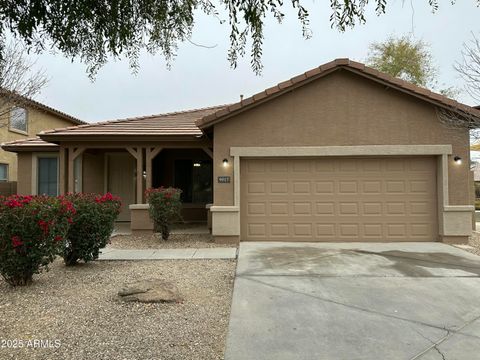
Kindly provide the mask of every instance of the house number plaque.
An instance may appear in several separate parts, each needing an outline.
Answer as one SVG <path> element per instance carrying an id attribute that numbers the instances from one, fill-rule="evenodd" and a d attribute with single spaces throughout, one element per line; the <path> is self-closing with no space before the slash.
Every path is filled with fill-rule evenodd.
<path id="1" fill-rule="evenodd" d="M 218 176 L 218 183 L 230 183 L 230 176 Z"/>

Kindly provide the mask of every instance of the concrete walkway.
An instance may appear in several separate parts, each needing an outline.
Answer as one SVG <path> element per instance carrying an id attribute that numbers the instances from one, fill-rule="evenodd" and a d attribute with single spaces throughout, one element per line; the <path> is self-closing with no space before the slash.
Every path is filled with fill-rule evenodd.
<path id="1" fill-rule="evenodd" d="M 241 243 L 235 280 L 225 360 L 291 360 L 332 359 L 468 360 L 480 358 L 480 257 L 451 246 L 439 243 Z"/>
<path id="2" fill-rule="evenodd" d="M 193 248 L 171 249 L 119 249 L 109 248 L 103 249 L 98 260 L 174 260 L 197 259 L 235 259 L 237 255 L 237 248 L 222 248 Z"/>

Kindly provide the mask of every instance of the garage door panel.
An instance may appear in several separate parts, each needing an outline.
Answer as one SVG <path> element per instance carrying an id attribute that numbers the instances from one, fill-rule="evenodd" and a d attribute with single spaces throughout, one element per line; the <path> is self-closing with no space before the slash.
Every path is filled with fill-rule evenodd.
<path id="1" fill-rule="evenodd" d="M 326 201 L 322 201 L 324 202 L 316 202 L 316 215 L 322 216 L 334 216 L 335 214 L 335 202 L 331 201 L 330 202 Z"/>
<path id="2" fill-rule="evenodd" d="M 293 194 L 305 194 L 310 195 L 311 193 L 311 183 L 308 181 L 293 181 L 292 185 L 293 190 L 292 191 Z"/>
<path id="3" fill-rule="evenodd" d="M 401 158 L 385 157 L 373 158 L 283 159 L 242 160 L 241 171 L 241 235 L 243 240 L 336 241 L 435 241 L 438 234 L 436 206 L 436 160 L 432 157 L 411 157 Z"/>
<path id="4" fill-rule="evenodd" d="M 288 216 L 289 214 L 289 206 L 288 202 L 270 202 L 270 215 L 273 216 L 277 216 L 281 215 Z"/>
<path id="5" fill-rule="evenodd" d="M 288 238 L 290 234 L 289 228 L 289 224 L 287 223 L 271 223 L 270 226 L 270 235 L 279 238 Z"/>
<path id="6" fill-rule="evenodd" d="M 322 194 L 334 194 L 335 192 L 335 185 L 334 181 L 318 181 L 316 182 L 315 183 L 315 192 L 317 195 Z"/>

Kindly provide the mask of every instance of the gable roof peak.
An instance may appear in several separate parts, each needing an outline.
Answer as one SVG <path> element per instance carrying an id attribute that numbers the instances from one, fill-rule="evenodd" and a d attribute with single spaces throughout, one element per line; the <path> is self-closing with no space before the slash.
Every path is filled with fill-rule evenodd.
<path id="1" fill-rule="evenodd" d="M 196 125 L 201 129 L 207 128 L 213 125 L 239 113 L 261 104 L 296 88 L 341 69 L 344 69 L 363 77 L 383 84 L 431 103 L 436 106 L 455 112 L 462 116 L 466 114 L 480 119 L 480 107 L 475 108 L 458 102 L 443 95 L 431 91 L 427 89 L 401 79 L 379 71 L 362 63 L 351 60 L 348 58 L 337 58 L 290 79 L 280 83 L 254 95 L 206 116 L 196 121 Z"/>
<path id="2" fill-rule="evenodd" d="M 66 113 L 56 109 L 37 101 L 25 96 L 21 95 L 16 92 L 0 87 L 0 97 L 5 97 L 12 100 L 14 106 L 27 106 L 41 110 L 55 116 L 59 117 L 76 125 L 85 124 L 87 123 L 81 120 Z M 18 105 L 14 102 L 16 101 L 19 103 Z"/>

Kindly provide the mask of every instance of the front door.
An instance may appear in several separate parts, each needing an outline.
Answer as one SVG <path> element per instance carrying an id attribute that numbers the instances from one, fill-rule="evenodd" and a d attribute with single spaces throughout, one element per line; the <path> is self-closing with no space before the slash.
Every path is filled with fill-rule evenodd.
<path id="1" fill-rule="evenodd" d="M 121 198 L 122 204 L 121 211 L 116 221 L 130 221 L 130 214 L 129 205 L 135 203 L 135 169 L 136 165 L 135 160 L 129 153 L 111 153 L 107 155 L 107 191 Z"/>

